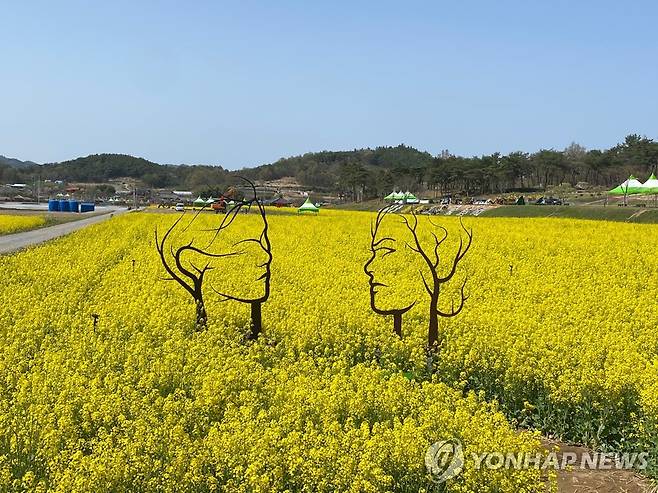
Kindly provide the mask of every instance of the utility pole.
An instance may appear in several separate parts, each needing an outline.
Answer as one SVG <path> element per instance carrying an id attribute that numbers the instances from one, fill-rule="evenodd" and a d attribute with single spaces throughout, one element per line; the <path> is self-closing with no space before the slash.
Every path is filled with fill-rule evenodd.
<path id="1" fill-rule="evenodd" d="M 38 175 L 37 180 L 37 195 L 36 193 L 37 205 L 41 204 L 40 203 L 40 175 Z"/>

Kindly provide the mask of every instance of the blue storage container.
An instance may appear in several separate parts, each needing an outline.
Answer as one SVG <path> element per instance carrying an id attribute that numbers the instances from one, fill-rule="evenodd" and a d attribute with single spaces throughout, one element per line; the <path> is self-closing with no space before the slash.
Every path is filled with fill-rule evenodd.
<path id="1" fill-rule="evenodd" d="M 95 204 L 93 203 L 87 203 L 84 202 L 80 203 L 80 211 L 81 213 L 88 212 L 93 212 L 95 209 Z"/>
<path id="2" fill-rule="evenodd" d="M 71 212 L 75 212 L 75 213 L 79 212 L 78 208 L 79 204 L 77 200 L 69 200 L 69 211 Z"/>
<path id="3" fill-rule="evenodd" d="M 69 205 L 67 200 L 59 200 L 59 210 L 62 212 L 68 212 L 69 210 Z"/>
<path id="4" fill-rule="evenodd" d="M 55 199 L 49 199 L 48 204 L 48 210 L 52 212 L 55 211 L 59 211 L 59 201 Z"/>

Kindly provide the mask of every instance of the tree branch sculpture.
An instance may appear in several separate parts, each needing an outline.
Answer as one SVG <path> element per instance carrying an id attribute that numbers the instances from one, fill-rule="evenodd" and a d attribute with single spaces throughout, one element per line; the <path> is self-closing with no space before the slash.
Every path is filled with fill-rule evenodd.
<path id="1" fill-rule="evenodd" d="M 246 206 L 249 211 L 252 205 L 257 206 L 257 211 L 262 219 L 263 223 L 263 228 L 258 238 L 249 238 L 238 241 L 234 246 L 248 243 L 252 243 L 258 246 L 266 256 L 266 260 L 261 264 L 256 265 L 259 268 L 263 268 L 264 272 L 256 281 L 263 281 L 263 295 L 254 297 L 240 297 L 221 292 L 211 285 L 212 290 L 219 295 L 224 302 L 230 300 L 250 304 L 251 308 L 251 329 L 247 337 L 249 339 L 257 339 L 262 330 L 262 304 L 269 298 L 270 292 L 271 270 L 272 255 L 271 250 L 271 245 L 268 234 L 269 227 L 264 206 L 258 198 L 254 184 L 250 181 L 243 178 L 250 186 L 253 192 L 253 198 L 249 200 L 244 200 L 229 211 L 220 225 L 215 231 L 215 238 L 226 228 L 232 223 L 238 213 Z"/>
<path id="2" fill-rule="evenodd" d="M 371 256 L 368 261 L 364 264 L 364 271 L 369 279 L 369 283 L 370 305 L 372 310 L 379 315 L 386 316 L 393 316 L 394 326 L 394 332 L 402 339 L 402 316 L 414 306 L 415 301 L 405 307 L 390 309 L 382 309 L 377 307 L 375 298 L 379 287 L 387 287 L 386 284 L 376 281 L 374 272 L 371 270 L 371 266 L 380 252 L 385 252 L 380 256 L 383 258 L 397 250 L 391 245 L 395 243 L 395 239 L 391 237 L 382 237 L 377 240 L 377 235 L 380 227 L 386 215 L 390 212 L 391 206 L 386 206 L 378 211 L 377 217 L 371 224 L 371 237 L 370 246 Z"/>
<path id="3" fill-rule="evenodd" d="M 472 230 L 467 229 L 460 217 L 460 225 L 466 234 L 467 240 L 466 246 L 461 235 L 458 249 L 450 265 L 450 269 L 446 275 L 439 275 L 439 269 L 441 262 L 440 248 L 442 244 L 448 237 L 448 232 L 444 227 L 437 225 L 428 218 L 431 224 L 442 231 L 441 239 L 432 231 L 434 247 L 430 253 L 422 246 L 417 234 L 418 220 L 417 216 L 412 212 L 410 221 L 407 216 L 402 216 L 403 223 L 411 234 L 413 239 L 412 243 L 406 243 L 409 248 L 421 256 L 430 273 L 431 279 L 426 279 L 421 268 L 420 274 L 425 290 L 430 297 L 429 313 L 428 346 L 430 350 L 435 350 L 439 343 L 439 317 L 448 318 L 454 317 L 461 312 L 468 297 L 464 291 L 468 278 L 464 279 L 460 289 L 460 298 L 459 305 L 455 308 L 454 299 L 450 311 L 439 310 L 439 303 L 441 287 L 450 281 L 455 275 L 459 264 L 471 247 L 473 236 Z"/>
<path id="4" fill-rule="evenodd" d="M 181 257 L 187 251 L 200 253 L 211 259 L 236 255 L 238 253 L 218 254 L 209 253 L 193 246 L 194 239 L 181 246 L 173 246 L 172 235 L 178 228 L 185 214 L 184 212 L 172 225 L 160 239 L 157 228 L 155 232 L 155 243 L 161 261 L 169 277 L 163 280 L 175 281 L 187 291 L 194 300 L 196 307 L 196 324 L 197 330 L 205 329 L 207 324 L 207 314 L 205 306 L 203 291 L 203 284 L 206 273 L 214 268 L 209 260 L 202 266 L 198 266 L 189 261 L 189 268 L 185 267 Z M 198 211 L 189 223 L 183 230 L 187 229 L 201 211 Z"/>
<path id="5" fill-rule="evenodd" d="M 196 305 L 196 319 L 197 331 L 207 327 L 207 315 L 204 299 L 203 287 L 207 273 L 217 268 L 216 262 L 220 259 L 245 254 L 244 249 L 225 253 L 214 253 L 211 249 L 221 233 L 231 225 L 241 210 L 249 211 L 252 205 L 256 205 L 263 222 L 263 228 L 258 238 L 247 238 L 232 244 L 233 248 L 252 242 L 257 244 L 266 254 L 265 262 L 257 266 L 266 270 L 257 280 L 264 282 L 264 295 L 252 298 L 245 298 L 222 293 L 210 285 L 211 289 L 222 297 L 223 301 L 231 300 L 251 304 L 251 321 L 252 329 L 248 336 L 251 340 L 257 338 L 262 329 L 261 304 L 269 298 L 270 288 L 272 254 L 268 233 L 268 224 L 264 208 L 256 193 L 254 183 L 243 178 L 251 187 L 254 195 L 252 199 L 242 201 L 226 212 L 219 226 L 211 230 L 214 234 L 206 246 L 201 248 L 194 245 L 194 238 L 180 246 L 175 246 L 172 239 L 173 232 L 179 229 L 185 212 L 176 220 L 163 236 L 159 237 L 157 227 L 155 231 L 155 243 L 161 261 L 169 277 L 164 280 L 175 281 L 189 293 Z M 186 231 L 205 208 L 205 206 L 196 212 L 189 222 L 180 232 Z M 190 259 L 183 260 L 182 256 L 187 253 L 195 253 L 200 263 L 195 263 Z"/>

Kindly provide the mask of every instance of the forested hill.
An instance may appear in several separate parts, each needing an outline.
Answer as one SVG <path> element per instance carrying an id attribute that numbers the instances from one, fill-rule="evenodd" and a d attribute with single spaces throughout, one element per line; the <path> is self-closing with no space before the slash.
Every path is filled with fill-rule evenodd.
<path id="1" fill-rule="evenodd" d="M 155 188 L 178 187 L 184 187 L 194 189 L 201 189 L 211 184 L 221 184 L 229 182 L 229 173 L 220 166 L 198 165 L 193 166 L 181 165 L 163 165 L 149 161 L 145 159 L 121 154 L 96 154 L 67 161 L 22 167 L 18 169 L 0 166 L 0 182 L 33 182 L 38 176 L 42 179 L 63 180 L 69 182 L 100 183 L 119 178 L 134 178 L 143 182 L 146 186 Z"/>
<path id="2" fill-rule="evenodd" d="M 0 155 L 0 166 L 10 167 L 17 168 L 22 168 L 38 164 L 31 161 L 22 161 L 14 158 L 10 158 L 2 155 Z"/>
<path id="3" fill-rule="evenodd" d="M 60 179 L 72 182 L 104 182 L 110 179 L 122 177 L 129 177 L 151 181 L 161 181 L 166 184 L 176 179 L 169 180 L 167 167 L 142 158 L 119 154 L 97 154 L 58 163 L 51 163 L 40 167 L 42 177 L 49 179 Z"/>
<path id="4" fill-rule="evenodd" d="M 379 147 L 375 149 L 357 149 L 350 151 L 325 151 L 312 153 L 281 159 L 272 164 L 263 165 L 255 168 L 242 170 L 241 174 L 259 181 L 269 181 L 287 177 L 295 177 L 298 183 L 311 188 L 326 189 L 349 187 L 353 181 L 379 181 L 387 176 L 395 173 L 420 175 L 432 167 L 434 160 L 432 155 L 404 145 L 394 147 Z"/>
<path id="5" fill-rule="evenodd" d="M 270 181 L 290 176 L 303 186 L 329 191 L 335 191 L 361 174 L 362 168 L 376 174 L 378 169 L 416 170 L 421 172 L 431 166 L 434 158 L 430 154 L 403 145 L 396 147 L 382 147 L 374 150 L 368 149 L 333 152 L 326 151 L 282 159 L 272 164 L 230 172 L 219 166 L 197 165 L 162 165 L 142 158 L 119 154 L 97 154 L 62 162 L 16 168 L 0 164 L 0 180 L 4 182 L 19 181 L 33 181 L 38 175 L 43 179 L 59 179 L 71 182 L 86 182 L 101 183 L 115 178 L 128 177 L 139 179 L 151 187 L 177 187 L 200 189 L 204 187 L 219 187 L 232 181 L 231 175 L 237 174 L 259 181 Z M 363 180 L 367 179 L 369 172 L 363 171 Z"/>
<path id="6" fill-rule="evenodd" d="M 575 143 L 563 150 L 543 149 L 533 153 L 515 152 L 505 155 L 498 153 L 473 157 L 454 156 L 445 150 L 437 157 L 404 145 L 338 152 L 322 152 L 281 159 L 274 163 L 243 171 L 245 175 L 257 180 L 271 180 L 289 176 L 295 177 L 300 184 L 311 189 L 340 191 L 355 197 L 373 197 L 388 193 L 394 188 L 413 191 L 437 189 L 443 192 L 498 193 L 516 189 L 541 188 L 566 182 L 575 185 L 579 182 L 587 182 L 591 185 L 608 187 L 618 184 L 632 173 L 645 180 L 658 164 L 658 143 L 638 135 L 628 135 L 623 142 L 607 150 L 588 150 Z"/>
<path id="7" fill-rule="evenodd" d="M 238 174 L 262 183 L 290 176 L 303 188 L 343 194 L 353 197 L 373 197 L 390 192 L 393 188 L 414 191 L 437 189 L 443 192 L 499 193 L 515 189 L 542 188 L 567 182 L 573 185 L 582 181 L 605 187 L 616 185 L 632 173 L 644 180 L 658 166 L 658 143 L 638 135 L 629 135 L 619 144 L 607 150 L 587 150 L 575 143 L 563 150 L 543 149 L 533 153 L 515 152 L 505 155 L 498 153 L 474 157 L 455 156 L 446 151 L 436 156 L 405 145 L 346 151 L 325 151 L 284 158 L 273 163 L 237 171 L 227 171 L 219 166 L 197 165 L 162 165 L 141 158 L 118 154 L 98 154 L 58 163 L 17 167 L 0 162 L 0 182 L 34 182 L 39 175 L 42 179 L 60 179 L 72 182 L 104 182 L 115 178 L 130 177 L 141 180 L 145 186 L 157 188 L 180 187 L 197 191 L 222 188 L 233 180 L 232 175 Z"/>

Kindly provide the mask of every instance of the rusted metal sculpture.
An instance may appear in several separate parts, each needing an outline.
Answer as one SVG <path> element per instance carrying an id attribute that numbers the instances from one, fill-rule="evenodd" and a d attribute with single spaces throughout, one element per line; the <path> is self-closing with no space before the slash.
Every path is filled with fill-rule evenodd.
<path id="1" fill-rule="evenodd" d="M 161 262 L 169 276 L 163 280 L 175 281 L 187 291 L 194 300 L 196 308 L 196 324 L 197 330 L 205 329 L 207 324 L 207 314 L 204 301 L 203 289 L 202 289 L 206 273 L 213 269 L 210 258 L 206 260 L 205 265 L 198 266 L 189 261 L 189 268 L 185 267 L 180 257 L 187 251 L 201 253 L 206 257 L 219 258 L 234 254 L 211 254 L 198 248 L 193 245 L 194 239 L 181 246 L 174 246 L 172 239 L 172 234 L 177 231 L 185 214 L 185 211 L 171 226 L 161 238 L 159 237 L 157 227 L 155 231 L 155 243 Z M 201 211 L 198 211 L 184 229 L 188 228 Z"/>
<path id="2" fill-rule="evenodd" d="M 443 226 L 437 225 L 428 218 L 429 222 L 435 227 L 442 230 L 443 234 L 441 238 L 432 232 L 434 242 L 433 251 L 429 254 L 420 243 L 417 232 L 418 220 L 416 213 L 411 213 L 411 220 L 406 216 L 402 215 L 403 222 L 413 238 L 413 244 L 406 243 L 408 247 L 421 256 L 431 275 L 431 279 L 426 279 L 421 269 L 420 274 L 426 291 L 430 298 L 429 311 L 428 346 L 429 350 L 435 350 L 439 343 L 439 317 L 450 318 L 456 316 L 461 312 L 468 297 L 464 292 L 468 278 L 465 278 L 461 286 L 459 307 L 455 308 L 454 299 L 450 311 L 439 310 L 439 300 L 442 285 L 449 282 L 455 275 L 459 264 L 471 247 L 473 236 L 472 230 L 467 229 L 460 217 L 460 225 L 466 234 L 467 242 L 465 246 L 461 235 L 459 247 L 453 258 L 447 275 L 439 275 L 439 268 L 441 263 L 440 246 L 448 238 L 448 232 Z"/>
<path id="3" fill-rule="evenodd" d="M 429 251 L 421 243 L 418 236 L 418 219 L 415 213 L 409 215 L 398 214 L 412 238 L 411 242 L 405 242 L 405 245 L 421 257 L 430 274 L 428 279 L 421 268 L 419 272 L 425 290 L 429 296 L 429 323 L 427 340 L 428 344 L 428 349 L 431 353 L 436 350 L 440 342 L 439 331 L 439 317 L 451 318 L 457 315 L 461 312 L 468 297 L 465 293 L 465 288 L 468 278 L 464 279 L 460 289 L 460 301 L 456 308 L 453 300 L 451 311 L 444 311 L 439 308 L 440 295 L 442 286 L 454 278 L 459 264 L 471 247 L 473 236 L 472 230 L 466 229 L 460 217 L 460 225 L 466 234 L 467 242 L 461 236 L 459 246 L 452 260 L 448 273 L 444 275 L 439 274 L 441 263 L 440 247 L 448 236 L 448 231 L 442 226 L 436 224 L 428 218 L 431 225 L 442 231 L 441 237 L 432 231 L 433 245 Z M 394 322 L 394 332 L 402 338 L 402 316 L 416 304 L 417 300 L 407 306 L 387 310 L 377 307 L 376 300 L 377 288 L 387 286 L 377 280 L 371 266 L 379 254 L 383 258 L 395 252 L 396 239 L 390 236 L 382 236 L 378 238 L 379 230 L 386 215 L 390 213 L 393 206 L 387 206 L 379 210 L 375 220 L 371 224 L 371 237 L 370 246 L 371 256 L 364 266 L 364 271 L 369 278 L 370 294 L 370 305 L 372 310 L 379 315 L 392 315 Z"/>
<path id="4" fill-rule="evenodd" d="M 213 252 L 212 248 L 219 235 L 231 225 L 241 210 L 249 211 L 252 205 L 256 206 L 263 223 L 263 229 L 258 237 L 244 239 L 232 244 L 233 249 L 242 244 L 253 242 L 258 245 L 266 255 L 266 260 L 258 268 L 264 268 L 264 272 L 256 281 L 263 281 L 264 295 L 252 298 L 244 298 L 221 292 L 209 283 L 209 287 L 225 301 L 231 300 L 251 304 L 251 329 L 247 337 L 255 340 L 262 330 L 261 305 L 269 298 L 270 288 L 272 255 L 270 241 L 268 235 L 268 223 L 263 205 L 258 197 L 253 182 L 243 178 L 250 186 L 253 192 L 253 198 L 240 201 L 228 210 L 217 228 L 211 229 L 215 232 L 208 244 L 201 248 L 195 245 L 193 239 L 181 246 L 174 246 L 171 235 L 182 226 L 181 222 L 186 213 L 185 212 L 178 218 L 160 239 L 156 227 L 155 234 L 156 247 L 162 263 L 169 277 L 164 280 L 174 280 L 189 293 L 196 305 L 196 322 L 197 330 L 206 329 L 208 319 L 204 299 L 204 283 L 208 272 L 218 268 L 217 261 L 220 259 L 245 254 L 240 250 L 219 253 Z M 188 259 L 182 261 L 182 256 L 187 253 L 197 253 L 196 259 L 201 261 L 198 265 Z M 197 211 L 181 232 L 187 230 L 206 207 Z"/>
<path id="5" fill-rule="evenodd" d="M 264 272 L 256 281 L 263 281 L 264 290 L 261 296 L 251 298 L 234 296 L 220 291 L 211 286 L 211 287 L 225 302 L 230 300 L 250 304 L 251 310 L 251 331 L 247 334 L 247 338 L 252 340 L 257 339 L 262 330 L 262 304 L 269 298 L 270 292 L 271 270 L 272 255 L 271 250 L 271 245 L 268 234 L 269 227 L 264 206 L 257 196 L 256 190 L 254 184 L 250 181 L 243 178 L 250 186 L 253 192 L 253 198 L 249 200 L 244 200 L 238 204 L 229 211 L 220 225 L 215 231 L 215 237 L 220 234 L 222 230 L 228 227 L 242 208 L 246 207 L 249 211 L 252 205 L 257 206 L 257 211 L 262 219 L 263 223 L 263 228 L 260 234 L 257 238 L 249 238 L 241 240 L 233 245 L 235 246 L 247 243 L 253 243 L 257 245 L 266 256 L 265 262 L 258 265 L 258 268 L 263 268 Z"/>
<path id="6" fill-rule="evenodd" d="M 393 316 L 394 332 L 402 339 L 402 316 L 414 306 L 415 301 L 408 306 L 386 310 L 377 307 L 376 300 L 377 288 L 382 287 L 387 287 L 386 284 L 376 281 L 374 272 L 370 267 L 379 254 L 383 258 L 397 250 L 393 247 L 396 241 L 393 237 L 386 236 L 376 239 L 381 225 L 386 215 L 390 212 L 391 206 L 386 206 L 378 211 L 377 217 L 371 224 L 371 239 L 370 246 L 371 256 L 364 266 L 364 271 L 369 279 L 370 305 L 372 310 L 376 313 L 383 316 Z"/>

